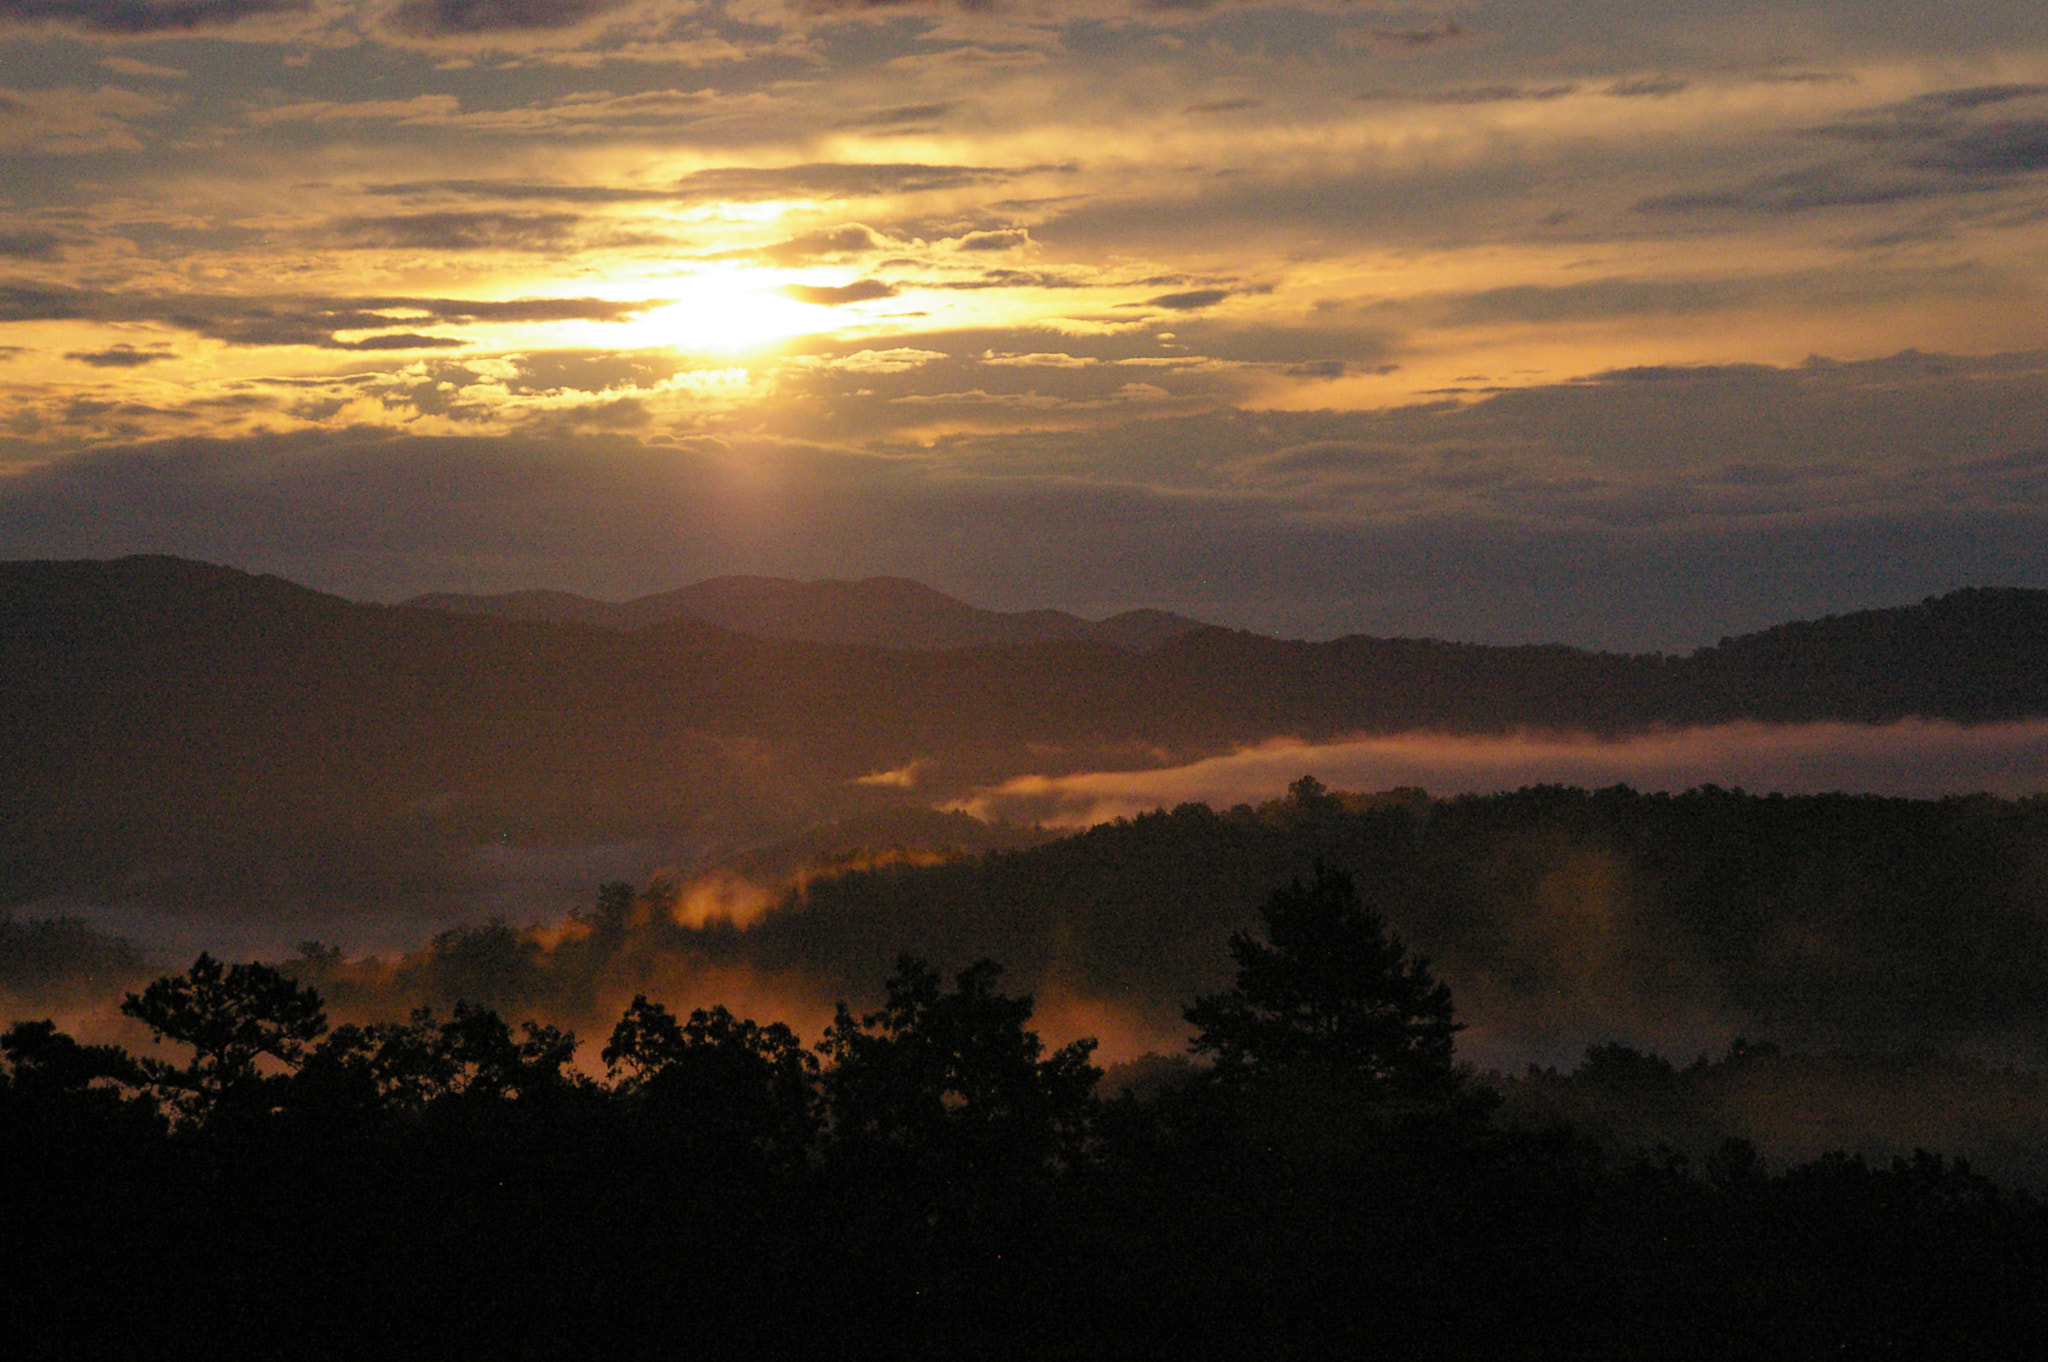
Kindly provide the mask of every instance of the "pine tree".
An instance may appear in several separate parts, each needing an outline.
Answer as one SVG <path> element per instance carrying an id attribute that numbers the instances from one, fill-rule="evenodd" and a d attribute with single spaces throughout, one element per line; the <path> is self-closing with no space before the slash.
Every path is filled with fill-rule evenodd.
<path id="1" fill-rule="evenodd" d="M 1450 990 L 1431 975 L 1427 959 L 1411 956 L 1378 914 L 1363 906 L 1350 875 L 1318 861 L 1308 883 L 1298 877 L 1274 893 L 1261 910 L 1269 941 L 1238 931 L 1228 946 L 1238 969 L 1234 990 L 1200 998 L 1183 1015 L 1198 1030 L 1190 1048 L 1214 1056 L 1217 1076 L 1226 1081 L 1294 1080 L 1326 1083 L 1388 1099 L 1446 1097 L 1458 1086 L 1451 1045 L 1457 1030 Z"/>

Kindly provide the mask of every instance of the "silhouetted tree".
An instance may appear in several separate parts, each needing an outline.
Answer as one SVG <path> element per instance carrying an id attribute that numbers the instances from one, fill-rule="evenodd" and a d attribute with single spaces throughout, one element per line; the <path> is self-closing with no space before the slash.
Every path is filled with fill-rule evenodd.
<path id="1" fill-rule="evenodd" d="M 938 973 L 914 956 L 900 957 L 883 1007 L 856 1020 L 843 1003 L 819 1048 L 832 1063 L 824 1078 L 835 1140 L 990 1168 L 1027 1169 L 1076 1158 L 1094 1106 L 1093 1088 L 1101 1073 L 1087 1062 L 1096 1042 L 1081 1039 L 1045 1057 L 1040 1037 L 1026 1027 L 1034 1007 L 1030 998 L 1008 998 L 993 989 L 1002 967 L 983 959 L 958 974 L 954 991 L 944 993 Z"/>
<path id="2" fill-rule="evenodd" d="M 785 1159 L 802 1158 L 815 1135 L 817 1061 L 785 1023 L 758 1024 L 735 1016 L 722 1005 L 694 1010 L 682 1024 L 664 1007 L 637 994 L 601 1054 L 622 1095 L 639 1103 L 641 1110 L 697 1146 L 696 1153 L 751 1151 Z"/>
<path id="3" fill-rule="evenodd" d="M 1199 998 L 1183 1015 L 1198 1030 L 1190 1048 L 1214 1056 L 1218 1075 L 1226 1080 L 1290 1077 L 1327 1082 L 1379 1096 L 1432 1097 L 1446 1095 L 1458 1084 L 1451 1051 L 1457 1030 L 1450 991 L 1430 974 L 1427 960 L 1411 956 L 1379 915 L 1362 905 L 1349 874 L 1318 861 L 1307 884 L 1298 877 L 1274 893 L 1261 910 L 1269 942 L 1238 931 L 1228 945 L 1238 969 L 1234 990 Z"/>
<path id="4" fill-rule="evenodd" d="M 185 1118 L 204 1121 L 224 1112 L 252 1113 L 272 1110 L 282 1097 L 285 1081 L 304 1061 L 308 1048 L 328 1029 L 321 998 L 315 990 L 302 986 L 273 967 L 254 962 L 227 966 L 203 952 L 186 974 L 160 977 L 139 994 L 129 993 L 119 1010 L 149 1026 L 155 1040 L 169 1039 L 192 1048 L 192 1056 L 182 1067 L 148 1056 L 137 1061 L 145 1076 Z M 268 1072 L 261 1063 L 273 1061 Z"/>
<path id="5" fill-rule="evenodd" d="M 507 924 L 502 916 L 494 916 L 482 925 L 460 924 L 436 935 L 425 953 L 408 962 L 399 972 L 399 985 L 415 997 L 426 996 L 446 1003 L 464 1000 L 492 1007 L 528 1005 L 545 995 L 548 981 L 540 941 Z"/>

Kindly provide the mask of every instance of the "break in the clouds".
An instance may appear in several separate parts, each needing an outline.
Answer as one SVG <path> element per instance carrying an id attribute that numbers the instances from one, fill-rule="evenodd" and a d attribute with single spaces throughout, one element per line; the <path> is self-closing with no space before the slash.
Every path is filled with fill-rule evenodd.
<path id="1" fill-rule="evenodd" d="M 589 0 L 0 0 L 0 554 L 187 551 L 368 593 L 533 586 L 652 591 L 696 573 L 913 574 L 992 605 L 1163 606 L 1279 633 L 1399 632 L 1678 648 L 1789 616 L 1886 604 L 1970 583 L 2042 585 L 2048 500 L 2048 18 L 2036 3 L 1601 3 L 829 4 Z M 259 501 L 222 469 L 275 467 Z M 566 525 L 561 553 L 535 549 L 534 521 Z"/>

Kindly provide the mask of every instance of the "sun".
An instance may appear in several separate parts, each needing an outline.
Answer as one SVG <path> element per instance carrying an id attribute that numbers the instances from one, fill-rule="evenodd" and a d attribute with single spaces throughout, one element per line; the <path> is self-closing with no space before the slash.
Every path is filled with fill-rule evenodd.
<path id="1" fill-rule="evenodd" d="M 713 267 L 685 276 L 663 287 L 676 301 L 646 312 L 633 325 L 652 344 L 690 352 L 735 353 L 833 328 L 833 310 L 797 301 L 781 291 L 789 278 L 778 271 L 747 266 Z"/>

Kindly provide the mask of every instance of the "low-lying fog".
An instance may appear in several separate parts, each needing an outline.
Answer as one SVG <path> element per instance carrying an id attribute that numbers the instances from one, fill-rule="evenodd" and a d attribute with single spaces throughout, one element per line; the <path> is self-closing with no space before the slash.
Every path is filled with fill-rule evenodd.
<path id="1" fill-rule="evenodd" d="M 1909 719 L 1879 726 L 1831 722 L 1779 726 L 1751 722 L 1663 731 L 1612 739 L 1566 734 L 1520 733 L 1492 736 L 1401 733 L 1317 745 L 1282 737 L 1224 756 L 1164 769 L 1109 771 L 1053 777 L 1024 775 L 978 792 L 955 805 L 977 816 L 1079 828 L 1187 801 L 1219 808 L 1271 798 L 1305 770 L 1334 788 L 1360 790 L 1418 787 L 1438 796 L 1511 790 L 1531 785 L 1562 784 L 1594 789 L 1623 783 L 1642 791 L 1680 791 L 1710 784 L 1760 793 L 1806 794 L 1839 791 L 1919 798 L 1982 792 L 2011 797 L 2048 791 L 2048 720 L 1967 726 L 1947 721 Z"/>

